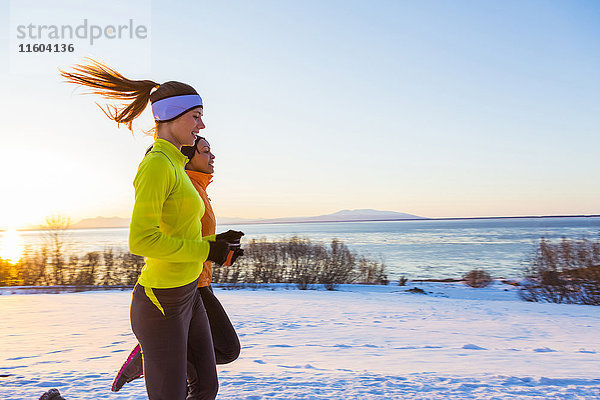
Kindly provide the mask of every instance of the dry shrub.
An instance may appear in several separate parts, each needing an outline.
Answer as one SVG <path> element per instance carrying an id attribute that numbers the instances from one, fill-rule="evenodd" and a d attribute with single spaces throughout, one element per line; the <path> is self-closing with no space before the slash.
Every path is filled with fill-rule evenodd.
<path id="1" fill-rule="evenodd" d="M 48 251 L 46 246 L 42 246 L 36 252 L 28 249 L 20 260 L 16 263 L 11 263 L 5 260 L 0 260 L 0 286 L 37 286 L 60 285 L 123 285 L 130 286 L 134 285 L 145 262 L 143 257 L 132 254 L 126 251 L 121 251 L 107 248 L 102 252 L 89 252 L 82 256 L 61 254 L 60 258 Z M 60 274 L 56 267 L 58 258 L 60 261 Z"/>
<path id="2" fill-rule="evenodd" d="M 229 267 L 215 266 L 213 274 L 213 283 L 226 283 L 230 287 L 237 284 L 285 283 L 294 284 L 301 290 L 309 289 L 318 284 L 323 284 L 327 290 L 334 290 L 339 284 L 352 283 L 387 284 L 387 276 L 384 264 L 359 256 L 349 249 L 342 241 L 335 239 L 327 246 L 317 242 L 313 242 L 308 238 L 294 236 L 277 241 L 268 241 L 264 239 L 254 239 L 243 245 L 244 251 L 244 256 L 238 259 L 234 265 Z"/>
<path id="3" fill-rule="evenodd" d="M 534 250 L 533 254 L 525 268 L 524 273 L 527 280 L 520 292 L 521 297 L 527 301 L 596 305 L 600 305 L 600 240 L 590 240 L 585 237 L 581 239 L 568 239 L 563 237 L 559 243 L 553 243 L 543 237 Z"/>
<path id="4" fill-rule="evenodd" d="M 493 280 L 490 274 L 486 271 L 482 269 L 473 269 L 464 275 L 463 279 L 466 284 L 474 288 L 483 288 L 488 286 Z"/>

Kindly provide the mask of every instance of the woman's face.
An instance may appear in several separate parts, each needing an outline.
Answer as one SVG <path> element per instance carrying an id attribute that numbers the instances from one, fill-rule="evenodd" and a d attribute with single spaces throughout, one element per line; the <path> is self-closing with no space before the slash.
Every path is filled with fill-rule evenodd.
<path id="1" fill-rule="evenodd" d="M 196 150 L 193 157 L 188 163 L 186 167 L 187 169 L 208 174 L 212 174 L 214 172 L 214 168 L 213 161 L 215 157 L 211 150 L 209 143 L 205 139 L 200 139 L 196 146 Z"/>
<path id="2" fill-rule="evenodd" d="M 170 122 L 170 132 L 175 145 L 179 145 L 178 148 L 185 145 L 192 146 L 200 130 L 206 128 L 202 120 L 203 112 L 203 108 L 196 108 L 187 112 L 175 120 Z"/>

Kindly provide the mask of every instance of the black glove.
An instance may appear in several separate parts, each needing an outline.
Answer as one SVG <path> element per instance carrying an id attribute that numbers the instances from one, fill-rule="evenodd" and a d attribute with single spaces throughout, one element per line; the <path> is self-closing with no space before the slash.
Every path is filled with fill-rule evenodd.
<path id="1" fill-rule="evenodd" d="M 241 248 L 237 248 L 234 252 L 231 259 L 230 265 L 233 265 L 237 258 L 243 256 L 244 254 L 244 250 Z"/>
<path id="2" fill-rule="evenodd" d="M 240 231 L 230 230 L 227 231 L 216 235 L 216 240 L 223 240 L 230 243 L 239 243 L 242 236 L 244 236 L 244 233 Z"/>
<path id="3" fill-rule="evenodd" d="M 215 241 L 209 241 L 210 248 L 207 260 L 208 259 L 218 264 L 222 264 L 224 263 L 229 252 L 229 243 L 223 240 L 219 240 Z"/>

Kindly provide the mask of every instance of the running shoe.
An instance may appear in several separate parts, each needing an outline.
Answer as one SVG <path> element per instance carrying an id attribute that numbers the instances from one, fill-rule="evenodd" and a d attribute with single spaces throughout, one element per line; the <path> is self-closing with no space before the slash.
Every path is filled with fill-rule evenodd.
<path id="1" fill-rule="evenodd" d="M 143 377 L 143 367 L 141 347 L 138 343 L 131 352 L 115 378 L 112 385 L 111 391 L 116 392 L 120 390 L 125 384 L 139 378 Z"/>
<path id="2" fill-rule="evenodd" d="M 43 394 L 39 399 L 40 400 L 65 400 L 60 394 L 58 390 L 53 388 Z"/>

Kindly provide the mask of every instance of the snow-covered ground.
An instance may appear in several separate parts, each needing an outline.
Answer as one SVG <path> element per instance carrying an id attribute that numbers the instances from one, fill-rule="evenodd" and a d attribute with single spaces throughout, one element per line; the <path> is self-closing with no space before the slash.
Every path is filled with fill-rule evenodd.
<path id="1" fill-rule="evenodd" d="M 219 367 L 221 399 L 600 399 L 600 307 L 530 303 L 518 300 L 515 287 L 498 283 L 486 289 L 473 289 L 457 283 L 409 283 L 407 287 L 343 285 L 338 291 L 269 289 L 215 290 L 237 328 L 243 347 L 240 359 L 231 364 Z M 0 295 L 0 399 L 36 399 L 45 390 L 56 386 L 68 400 L 101 399 L 146 399 L 143 380 L 133 381 L 116 394 L 109 391 L 113 376 L 136 341 L 129 326 L 130 291 L 108 291 L 59 294 Z M 415 294 L 404 291 L 415 286 L 425 289 L 428 294 Z"/>

